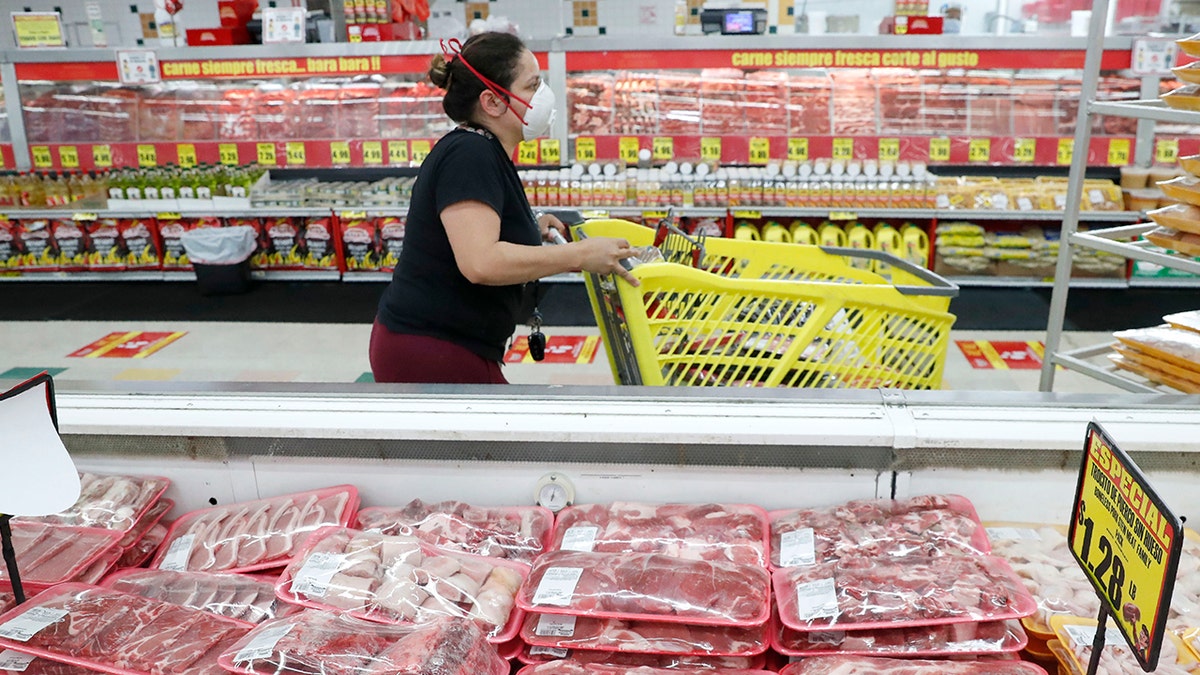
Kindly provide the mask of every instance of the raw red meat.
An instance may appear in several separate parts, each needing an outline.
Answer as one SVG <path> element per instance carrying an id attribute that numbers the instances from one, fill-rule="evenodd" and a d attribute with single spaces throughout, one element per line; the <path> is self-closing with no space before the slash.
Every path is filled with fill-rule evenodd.
<path id="1" fill-rule="evenodd" d="M 863 655 L 915 657 L 937 657 L 951 654 L 966 655 L 1015 652 L 1024 648 L 1028 641 L 1019 621 L 1011 620 L 1002 622 L 974 623 L 858 631 L 795 631 L 779 623 L 772 645 L 779 653 L 790 656 L 808 656 L 824 654 Z"/>
<path id="2" fill-rule="evenodd" d="M 380 137 L 380 99 L 382 88 L 378 82 L 361 80 L 343 85 L 340 92 L 340 114 L 335 137 L 342 139 L 376 139 Z"/>
<path id="3" fill-rule="evenodd" d="M 167 478 L 111 475 L 100 475 L 83 472 L 80 476 L 81 489 L 80 496 L 74 505 L 60 513 L 41 517 L 21 517 L 13 520 L 83 527 L 96 527 L 121 531 L 129 531 L 144 513 L 155 503 L 171 483 Z"/>
<path id="4" fill-rule="evenodd" d="M 69 664 L 60 663 L 42 658 L 35 658 L 25 669 L 20 671 L 0 670 L 4 675 L 14 675 L 19 672 L 23 675 L 98 675 L 103 672 Z"/>
<path id="5" fill-rule="evenodd" d="M 855 656 L 820 656 L 806 659 L 786 666 L 779 675 L 1046 675 L 1046 671 L 1034 664 L 1021 661 L 988 661 L 984 662 L 894 659 Z"/>
<path id="6" fill-rule="evenodd" d="M 456 501 L 428 503 L 415 499 L 401 508 L 374 507 L 362 510 L 358 515 L 359 526 L 363 530 L 385 534 L 414 536 L 437 546 L 473 554 L 508 559 L 529 564 L 546 549 L 544 543 L 553 526 L 554 516 L 549 510 L 539 507 L 507 507 L 495 508 L 479 507 Z"/>
<path id="7" fill-rule="evenodd" d="M 14 546 L 22 580 L 26 584 L 35 588 L 44 588 L 54 584 L 76 578 L 107 551 L 116 548 L 121 535 L 114 531 L 86 528 L 60 527 L 14 520 L 11 524 Z M 0 565 L 0 588 L 10 588 L 6 568 Z"/>
<path id="8" fill-rule="evenodd" d="M 715 669 L 682 667 L 674 668 L 658 668 L 646 666 L 629 666 L 595 663 L 584 664 L 568 660 L 562 660 L 527 666 L 519 671 L 518 675 L 706 675 L 716 673 L 722 675 L 771 675 L 768 671 L 739 669 Z"/>
<path id="9" fill-rule="evenodd" d="M 163 570 L 132 570 L 119 573 L 106 580 L 105 586 L 123 592 L 253 623 L 258 623 L 291 613 L 290 606 L 276 602 L 273 583 L 268 580 L 242 575 L 193 572 L 175 572 Z"/>
<path id="10" fill-rule="evenodd" d="M 579 664 L 600 664 L 673 669 L 690 668 L 707 672 L 731 670 L 754 670 L 765 666 L 766 654 L 750 657 L 694 656 L 676 654 L 641 654 L 637 653 L 579 650 L 572 650 L 526 646 L 518 657 L 521 662 L 527 664 L 539 664 L 557 660 L 567 660 Z"/>
<path id="11" fill-rule="evenodd" d="M 768 641 L 766 627 L 744 628 L 708 626 L 691 626 L 675 623 L 602 619 L 531 614 L 526 617 L 520 636 L 527 644 L 568 649 L 693 655 L 754 656 L 766 650 Z"/>

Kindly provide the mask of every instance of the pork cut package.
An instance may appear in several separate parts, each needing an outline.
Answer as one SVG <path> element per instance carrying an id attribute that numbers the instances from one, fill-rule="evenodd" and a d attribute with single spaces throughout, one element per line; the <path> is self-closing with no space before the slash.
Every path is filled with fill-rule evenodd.
<path id="1" fill-rule="evenodd" d="M 479 507 L 456 501 L 429 503 L 415 499 L 403 507 L 372 507 L 361 510 L 358 515 L 359 529 L 387 534 L 413 536 L 440 547 L 488 557 L 503 558 L 531 565 L 534 559 L 547 549 L 548 540 L 553 530 L 554 514 L 544 507 Z"/>
<path id="2" fill-rule="evenodd" d="M 701 625 L 754 626 L 763 625 L 770 617 L 770 577 L 763 567 L 718 561 L 683 560 L 665 555 L 637 553 L 613 554 L 553 550 L 539 558 L 518 595 L 518 606 L 527 611 L 632 620 L 663 621 Z"/>
<path id="3" fill-rule="evenodd" d="M 713 504 L 691 505 L 619 502 L 615 503 L 567 507 L 557 515 L 552 549 L 602 553 L 656 553 L 684 559 L 723 561 L 749 565 L 766 565 L 767 538 L 769 530 L 766 512 L 757 506 Z"/>
<path id="4" fill-rule="evenodd" d="M 945 556 L 896 558 L 847 558 L 817 565 L 776 570 L 773 579 L 780 620 L 785 626 L 800 631 L 833 629 L 848 630 L 1006 620 L 1032 615 L 1037 604 L 1003 559 L 990 556 Z"/>
<path id="5" fill-rule="evenodd" d="M 770 514 L 771 565 L 775 568 L 808 565 L 848 556 L 887 556 L 987 554 L 990 550 L 986 534 L 970 501 L 958 495 L 928 495 L 902 500 L 854 500 L 834 507 L 775 511 Z"/>
<path id="6" fill-rule="evenodd" d="M 525 645 L 518 657 L 519 662 L 528 665 L 538 664 L 559 660 L 567 660 L 580 664 L 602 664 L 641 667 L 673 669 L 685 668 L 700 669 L 710 672 L 728 669 L 737 670 L 755 670 L 763 668 L 766 663 L 766 653 L 748 657 L 724 656 L 701 656 L 677 654 L 647 654 L 631 652 L 594 651 L 587 650 Z"/>
<path id="7" fill-rule="evenodd" d="M 144 537 L 154 526 L 158 524 L 175 505 L 174 501 L 169 499 L 158 499 L 139 519 L 133 527 L 125 532 L 119 544 L 122 549 L 129 549 Z"/>
<path id="8" fill-rule="evenodd" d="M 98 475 L 84 472 L 80 473 L 81 493 L 75 504 L 63 512 L 46 516 L 16 518 L 17 521 L 34 522 L 56 525 L 110 529 L 124 532 L 133 528 L 144 514 L 155 504 L 171 483 L 167 478 L 108 475 Z"/>
<path id="9" fill-rule="evenodd" d="M 133 567 L 139 567 L 147 563 L 165 539 L 168 531 L 167 527 L 160 522 L 156 524 L 143 536 L 136 542 L 124 551 L 122 556 L 118 563 L 118 567 L 124 568 Z"/>
<path id="10" fill-rule="evenodd" d="M 767 649 L 769 640 L 767 626 L 749 628 L 714 626 L 689 626 L 684 624 L 661 622 L 629 621 L 550 614 L 528 614 L 521 628 L 521 638 L 529 645 L 582 650 L 668 654 L 734 656 L 752 656 L 763 653 Z"/>
<path id="11" fill-rule="evenodd" d="M 9 650 L 0 650 L 0 675 L 15 675 L 19 672 L 23 675 L 93 675 L 103 672 L 74 665 L 61 663 Z"/>
<path id="12" fill-rule="evenodd" d="M 392 623 L 425 622 L 443 617 L 470 618 L 486 624 L 489 639 L 499 644 L 514 638 L 520 627 L 522 613 L 514 610 L 514 597 L 528 570 L 526 566 L 498 559 L 441 550 L 412 537 L 382 535 L 343 528 L 323 528 L 312 535 L 276 583 L 276 595 L 285 602 L 321 609 L 342 610 L 362 619 Z"/>
<path id="13" fill-rule="evenodd" d="M 908 658 L 927 658 L 947 656 L 1011 653 L 1021 650 L 1028 644 L 1028 638 L 1018 620 L 981 623 L 965 623 L 855 631 L 795 631 L 780 624 L 775 627 L 771 647 L 784 656 L 810 656 L 828 654 L 871 656 L 894 656 Z"/>
<path id="14" fill-rule="evenodd" d="M 186 514 L 174 522 L 151 567 L 178 571 L 247 572 L 285 566 L 308 535 L 323 526 L 346 526 L 353 518 L 358 506 L 358 494 L 354 486 L 344 485 L 324 489 L 200 510 Z"/>
<path id="15" fill-rule="evenodd" d="M 459 619 L 444 619 L 428 624 L 402 626 L 377 624 L 334 613 L 305 611 L 293 616 L 264 623 L 224 652 L 220 662 L 228 671 L 250 675 L 281 675 L 294 673 L 304 675 L 508 675 L 511 667 L 484 638 L 475 622 Z"/>
<path id="16" fill-rule="evenodd" d="M 222 671 L 216 661 L 224 649 L 248 632 L 250 624 L 220 617 L 204 612 L 84 584 L 61 584 L 0 616 L 0 648 L 31 654 L 51 660 L 122 675 L 217 675 Z"/>
<path id="17" fill-rule="evenodd" d="M 538 664 L 528 665 L 519 670 L 517 675 L 772 675 L 769 671 L 742 669 L 729 669 L 723 668 L 715 669 L 682 667 L 676 668 L 659 668 L 644 666 L 630 666 L 596 663 L 580 663 L 569 660 L 559 660 Z"/>
<path id="18" fill-rule="evenodd" d="M 817 656 L 790 664 L 780 671 L 780 675 L 1047 675 L 1045 670 L 1031 663 L 1020 661 L 958 661 L 884 658 L 859 656 Z"/>
<path id="19" fill-rule="evenodd" d="M 11 524 L 16 558 L 20 566 L 20 577 L 28 593 L 44 590 L 52 585 L 79 578 L 98 560 L 118 548 L 118 542 L 123 534 L 114 530 L 59 526 L 13 520 Z M 0 588 L 9 589 L 11 585 L 6 567 L 0 565 Z"/>
<path id="20" fill-rule="evenodd" d="M 205 573 L 201 572 L 176 572 L 164 570 L 129 569 L 116 572 L 103 581 L 104 586 L 118 591 L 211 613 L 255 624 L 292 613 L 294 609 L 277 601 L 274 591 L 274 581 L 246 575 Z"/>
<path id="21" fill-rule="evenodd" d="M 2 614 L 15 605 L 15 598 L 12 592 L 0 591 L 0 614 Z"/>

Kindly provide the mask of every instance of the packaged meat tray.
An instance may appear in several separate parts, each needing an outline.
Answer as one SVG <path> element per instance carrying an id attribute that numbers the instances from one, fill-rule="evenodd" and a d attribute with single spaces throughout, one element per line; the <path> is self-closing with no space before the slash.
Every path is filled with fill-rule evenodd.
<path id="1" fill-rule="evenodd" d="M 1008 620 L 1033 615 L 1038 606 L 1004 559 L 992 556 L 944 556 L 932 558 L 848 558 L 818 565 L 775 570 L 773 579 L 780 620 L 787 627 L 801 631 L 837 629 L 852 630 Z"/>
<path id="2" fill-rule="evenodd" d="M 413 536 L 439 547 L 489 557 L 503 558 L 530 565 L 536 557 L 546 550 L 553 530 L 554 514 L 544 507 L 479 507 L 456 501 L 430 503 L 415 499 L 403 507 L 374 507 L 362 509 L 357 516 L 360 529 L 384 534 Z"/>
<path id="3" fill-rule="evenodd" d="M 906 658 L 932 658 L 950 656 L 1013 653 L 1025 648 L 1029 640 L 1018 620 L 997 622 L 949 624 L 929 626 L 858 631 L 794 631 L 781 624 L 777 625 L 772 636 L 772 648 L 783 655 L 800 657 L 833 654 L 863 656 L 890 656 Z"/>
<path id="4" fill-rule="evenodd" d="M 1057 615 L 1051 620 L 1057 640 L 1051 642 L 1052 650 L 1066 669 L 1073 674 L 1083 675 L 1091 658 L 1097 623 L 1095 619 Z M 1142 671 L 1133 653 L 1117 628 L 1109 624 L 1105 633 L 1105 646 L 1100 657 L 1100 664 L 1097 672 L 1101 674 L 1137 673 Z M 1158 665 L 1154 672 L 1158 675 L 1186 675 L 1200 672 L 1200 664 L 1177 635 L 1168 632 L 1163 640 Z"/>
<path id="5" fill-rule="evenodd" d="M 324 526 L 346 526 L 354 517 L 359 501 L 357 490 L 353 486 L 344 485 L 324 489 L 205 509 L 186 514 L 174 522 L 150 567 L 176 571 L 247 572 L 285 566 L 309 534 Z"/>
<path id="6" fill-rule="evenodd" d="M 88 473 L 80 473 L 81 493 L 75 504 L 63 512 L 47 516 L 17 518 L 13 521 L 39 522 L 47 524 L 110 529 L 124 532 L 132 529 L 161 496 L 171 483 L 167 478 L 111 475 L 99 475 Z"/>
<path id="7" fill-rule="evenodd" d="M 261 625 L 223 654 L 219 663 L 230 672 L 251 675 L 317 674 L 358 675 L 509 675 L 510 666 L 485 639 L 478 626 L 469 620 L 445 619 L 429 624 L 401 626 L 372 623 L 333 613 L 305 611 L 292 617 L 274 620 Z"/>
<path id="8" fill-rule="evenodd" d="M 740 564 L 765 566 L 768 531 L 767 513 L 759 507 L 746 505 L 703 504 L 697 505 L 667 504 L 660 505 L 626 502 L 568 507 L 557 515 L 552 549 L 602 553 L 656 553 L 684 559 L 725 561 Z"/>
<path id="9" fill-rule="evenodd" d="M 248 632 L 250 625 L 199 611 L 84 584 L 62 584 L 37 596 L 28 602 L 0 616 L 0 648 L 31 654 L 51 660 L 120 675 L 215 675 L 221 672 L 216 660 L 225 649 Z"/>
<path id="10" fill-rule="evenodd" d="M 19 673 L 26 675 L 92 675 L 103 672 L 69 664 L 61 663 L 9 650 L 0 650 L 0 675 L 15 675 Z"/>
<path id="11" fill-rule="evenodd" d="M 1118 331 L 1113 334 L 1115 338 L 1125 345 L 1161 360 L 1180 367 L 1200 371 L 1200 334 L 1167 326 L 1157 326 L 1155 327 Z"/>
<path id="12" fill-rule="evenodd" d="M 103 586 L 118 591 L 176 605 L 204 611 L 221 616 L 254 624 L 292 614 L 295 608 L 277 602 L 274 590 L 274 581 L 246 575 L 226 574 L 213 574 L 201 572 L 177 572 L 162 570 L 128 569 L 113 573 L 103 581 Z"/>
<path id="13" fill-rule="evenodd" d="M 721 668 L 715 669 L 686 667 L 660 668 L 632 665 L 627 666 L 601 663 L 580 663 L 570 660 L 557 660 L 538 664 L 527 665 L 518 671 L 518 675 L 714 675 L 772 675 L 770 671 L 758 670 Z"/>
<path id="14" fill-rule="evenodd" d="M 111 550 L 117 549 L 121 533 L 113 530 L 59 526 L 13 520 L 11 524 L 14 545 L 22 582 L 27 592 L 41 591 L 53 585 L 78 578 L 94 563 Z M 0 589 L 11 589 L 6 568 L 0 565 Z"/>
<path id="15" fill-rule="evenodd" d="M 118 563 L 118 567 L 141 567 L 151 558 L 165 539 L 168 529 L 160 522 L 152 527 L 144 536 L 124 551 L 124 553 Z"/>
<path id="16" fill-rule="evenodd" d="M 1200 208 L 1189 204 L 1172 204 L 1165 207 L 1149 211 L 1145 214 L 1161 227 L 1194 234 L 1200 234 Z"/>
<path id="17" fill-rule="evenodd" d="M 709 626 L 690 626 L 683 624 L 659 622 L 629 621 L 549 614 L 530 614 L 525 617 L 521 630 L 521 639 L 529 645 L 570 649 L 617 652 L 635 652 L 647 654 L 674 654 L 696 656 L 754 656 L 762 653 L 768 648 L 768 626 L 748 628 Z"/>
<path id="18" fill-rule="evenodd" d="M 1159 247 L 1189 256 L 1200 257 L 1200 235 L 1168 228 L 1158 227 L 1143 234 L 1144 238 Z"/>
<path id="19" fill-rule="evenodd" d="M 125 532 L 119 543 L 120 547 L 127 549 L 139 541 L 164 518 L 166 514 L 174 508 L 175 502 L 169 499 L 158 499 L 139 519 L 133 528 Z"/>
<path id="20" fill-rule="evenodd" d="M 1047 675 L 1045 670 L 1034 664 L 1022 661 L 957 661 L 910 659 L 898 659 L 858 656 L 817 656 L 790 664 L 780 671 L 780 675 Z"/>
<path id="21" fill-rule="evenodd" d="M 994 555 L 1005 558 L 1030 593 L 1034 596 L 1038 606 L 1036 613 L 1021 620 L 1026 629 L 1042 639 L 1052 638 L 1054 632 L 1049 622 L 1054 614 L 1083 615 L 1096 614 L 1099 610 L 1099 601 L 1092 587 L 1070 552 L 1066 538 L 1067 526 L 1027 523 L 985 523 L 992 543 Z"/>
<path id="22" fill-rule="evenodd" d="M 926 495 L 903 500 L 854 500 L 834 507 L 777 511 L 771 513 L 771 565 L 773 569 L 813 564 L 847 556 L 973 555 L 989 553 L 990 546 L 973 505 L 964 497 L 956 495 Z"/>
<path id="23" fill-rule="evenodd" d="M 423 623 L 445 616 L 477 620 L 487 626 L 489 641 L 503 643 L 516 637 L 523 614 L 513 609 L 515 595 L 529 569 L 523 565 L 493 558 L 444 551 L 412 537 L 390 536 L 341 528 L 324 528 L 313 534 L 276 583 L 276 594 L 282 601 L 313 608 L 345 611 L 358 618 L 389 623 Z"/>
<path id="24" fill-rule="evenodd" d="M 749 657 L 725 656 L 698 656 L 678 654 L 646 654 L 631 652 L 598 651 L 526 645 L 518 656 L 518 660 L 523 664 L 530 665 L 565 659 L 580 664 L 598 663 L 611 665 L 636 666 L 673 669 L 686 668 L 703 669 L 707 671 L 719 671 L 725 669 L 757 670 L 765 667 L 767 658 L 765 653 Z"/>
<path id="25" fill-rule="evenodd" d="M 1164 316 L 1163 320 L 1173 327 L 1179 329 L 1200 333 L 1200 310 L 1193 310 L 1191 311 L 1181 312 Z"/>
<path id="26" fill-rule="evenodd" d="M 728 562 L 684 560 L 664 555 L 635 553 L 614 554 L 555 551 L 540 556 L 518 596 L 517 606 L 527 611 L 630 620 L 658 621 L 699 625 L 760 626 L 769 619 L 770 578 L 766 570 L 755 565 L 740 565 Z"/>
<path id="27" fill-rule="evenodd" d="M 0 614 L 2 614 L 15 605 L 15 598 L 12 592 L 0 591 Z"/>

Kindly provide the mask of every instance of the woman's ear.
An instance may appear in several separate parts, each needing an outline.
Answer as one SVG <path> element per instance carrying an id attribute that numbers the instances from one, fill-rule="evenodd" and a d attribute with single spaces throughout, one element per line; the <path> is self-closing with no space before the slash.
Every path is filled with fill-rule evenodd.
<path id="1" fill-rule="evenodd" d="M 506 101 L 489 89 L 485 89 L 481 92 L 479 100 L 480 108 L 486 115 L 496 118 L 503 116 L 507 112 L 508 106 Z"/>

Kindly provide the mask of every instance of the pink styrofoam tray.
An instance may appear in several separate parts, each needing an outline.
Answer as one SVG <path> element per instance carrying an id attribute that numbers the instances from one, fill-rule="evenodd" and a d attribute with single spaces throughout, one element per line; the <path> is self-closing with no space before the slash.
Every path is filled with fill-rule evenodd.
<path id="1" fill-rule="evenodd" d="M 518 671 L 518 675 L 713 675 L 714 673 L 722 675 L 773 675 L 770 671 L 751 669 L 737 669 L 727 668 L 715 669 L 703 667 L 690 667 L 684 666 L 667 668 L 633 665 L 618 665 L 602 663 L 581 663 L 571 660 L 558 660 L 535 664 L 527 665 Z"/>
<path id="2" fill-rule="evenodd" d="M 176 505 L 172 499 L 161 498 L 150 507 L 130 530 L 126 531 L 120 542 L 122 548 L 128 549 L 138 541 L 151 529 L 163 520 L 165 516 Z"/>
<path id="3" fill-rule="evenodd" d="M 114 530 L 51 525 L 13 520 L 11 524 L 14 546 L 22 582 L 28 592 L 38 592 L 56 584 L 77 579 L 108 552 L 119 549 L 118 543 L 123 533 Z M 12 589 L 6 567 L 0 565 L 0 589 Z"/>
<path id="4" fill-rule="evenodd" d="M 142 567 L 151 559 L 167 536 L 168 528 L 161 523 L 157 523 L 145 535 L 125 550 L 117 564 L 117 568 L 131 568 Z"/>
<path id="5" fill-rule="evenodd" d="M 786 666 L 780 671 L 780 675 L 1047 675 L 1045 670 L 1034 664 L 1022 661 L 961 661 L 883 658 L 860 656 L 815 656 Z"/>
<path id="6" fill-rule="evenodd" d="M 960 495 L 925 495 L 902 500 L 855 500 L 831 507 L 772 511 L 770 515 L 770 562 L 772 569 L 820 563 L 843 557 L 973 555 L 990 553 L 990 545 L 973 504 Z"/>
<path id="7" fill-rule="evenodd" d="M 358 529 L 389 535 L 414 536 L 438 547 L 461 552 L 505 559 L 531 565 L 538 555 L 547 550 L 554 525 L 554 514 L 548 509 L 536 506 L 506 507 L 479 507 L 456 501 L 430 503 L 415 499 L 402 507 L 371 507 L 362 509 L 358 514 Z"/>
<path id="8" fill-rule="evenodd" d="M 763 653 L 769 646 L 768 627 L 689 626 L 676 623 L 619 620 L 549 614 L 528 614 L 521 628 L 521 639 L 529 645 L 560 648 L 615 652 L 631 652 L 695 656 L 753 656 Z"/>
<path id="9" fill-rule="evenodd" d="M 766 664 L 766 653 L 753 656 L 740 657 L 736 656 L 697 656 L 662 654 L 645 654 L 633 652 L 616 652 L 536 646 L 526 644 L 516 659 L 521 663 L 527 665 L 537 664 L 558 660 L 567 660 L 577 663 L 601 663 L 613 665 L 636 666 L 677 669 L 681 667 L 700 668 L 711 670 L 734 669 L 752 670 L 763 669 Z"/>
<path id="10" fill-rule="evenodd" d="M 514 596 L 528 572 L 527 566 L 499 559 L 442 550 L 413 537 L 384 535 L 345 528 L 321 528 L 308 539 L 278 580 L 275 595 L 285 602 L 313 608 L 347 612 L 359 618 L 387 623 L 422 623 L 441 616 L 475 619 L 488 627 L 489 640 L 500 644 L 515 638 L 524 614 L 514 608 Z"/>
<path id="11" fill-rule="evenodd" d="M 949 624 L 903 628 L 893 628 L 858 631 L 794 631 L 779 623 L 772 633 L 771 647 L 777 652 L 786 656 L 809 656 L 833 654 L 875 656 L 895 656 L 907 658 L 931 658 L 1016 652 L 1028 645 L 1028 639 L 1018 620 L 996 622 Z"/>
<path id="12" fill-rule="evenodd" d="M 149 569 L 124 569 L 110 575 L 101 583 L 104 587 L 160 601 L 204 611 L 254 624 L 293 613 L 298 608 L 277 602 L 274 590 L 275 580 L 246 575 L 223 573 L 183 572 Z"/>
<path id="13" fill-rule="evenodd" d="M 13 519 L 25 522 L 38 522 L 46 524 L 107 529 L 125 532 L 133 528 L 169 487 L 171 481 L 165 477 L 147 476 L 99 475 L 84 472 L 80 473 L 81 493 L 75 504 L 63 512 L 46 516 L 34 517 L 24 517 Z"/>
<path id="14" fill-rule="evenodd" d="M 186 514 L 173 523 L 151 566 L 175 571 L 248 572 L 281 567 L 287 564 L 308 534 L 324 526 L 345 526 L 354 518 L 359 502 L 357 489 L 349 484 L 333 487 L 200 510 Z"/>
<path id="15" fill-rule="evenodd" d="M 756 626 L 766 623 L 770 616 L 770 577 L 763 567 L 716 561 L 684 560 L 663 555 L 635 553 L 616 554 L 552 551 L 539 558 L 517 597 L 517 606 L 531 612 L 705 625 Z"/>
<path id="16" fill-rule="evenodd" d="M 1036 602 L 1003 559 L 990 556 L 946 556 L 938 557 L 878 558 L 846 558 L 817 565 L 776 570 L 772 575 L 781 623 L 794 630 L 856 630 L 1004 620 L 1024 617 L 1036 612 Z"/>
<path id="17" fill-rule="evenodd" d="M 97 670 L 61 663 L 30 655 L 25 655 L 9 651 L 6 659 L 4 652 L 0 652 L 0 675 L 95 675 L 102 672 Z M 10 669 L 5 669 L 6 662 L 10 658 L 12 662 Z"/>
<path id="18" fill-rule="evenodd" d="M 604 553 L 659 553 L 687 559 L 724 561 L 742 564 L 766 566 L 769 529 L 766 511 L 757 506 L 737 504 L 653 504 L 629 502 L 567 507 L 557 515 L 551 549 Z"/>

